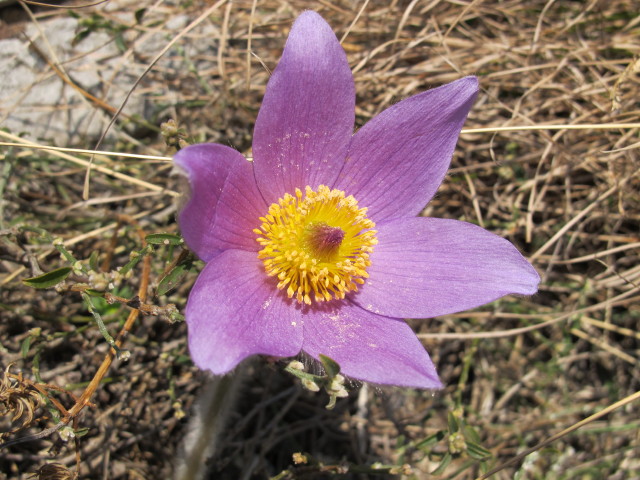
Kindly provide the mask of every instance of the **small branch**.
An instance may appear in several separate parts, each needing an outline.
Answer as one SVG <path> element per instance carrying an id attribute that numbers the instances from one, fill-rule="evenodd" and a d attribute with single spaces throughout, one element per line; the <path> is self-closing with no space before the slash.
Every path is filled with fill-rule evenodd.
<path id="1" fill-rule="evenodd" d="M 63 418 L 61 424 L 67 424 L 78 415 L 89 402 L 90 398 L 94 394 L 110 367 L 116 354 L 115 348 L 110 348 L 105 358 L 91 381 L 83 393 L 75 404 Z M 151 269 L 151 257 L 145 256 L 143 263 L 142 275 L 137 297 L 143 302 L 146 300 Z M 140 309 L 132 309 L 125 323 L 115 339 L 114 343 L 117 348 L 120 348 L 129 332 L 132 328 L 140 312 Z M 136 221 L 130 217 L 121 215 L 120 219 L 131 223 L 137 227 L 137 232 L 143 246 L 146 246 L 145 234 Z"/>

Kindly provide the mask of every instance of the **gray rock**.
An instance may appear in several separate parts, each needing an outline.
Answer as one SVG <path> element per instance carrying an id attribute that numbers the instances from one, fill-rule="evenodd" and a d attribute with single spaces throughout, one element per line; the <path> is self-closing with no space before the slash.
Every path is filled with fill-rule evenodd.
<path id="1" fill-rule="evenodd" d="M 23 133 L 27 137 L 60 146 L 87 145 L 99 137 L 112 117 L 110 112 L 97 106 L 65 82 L 49 65 L 43 55 L 51 62 L 56 58 L 76 85 L 115 108 L 119 107 L 137 78 L 144 70 L 146 63 L 150 62 L 174 36 L 192 20 L 186 14 L 155 19 L 151 29 L 127 29 L 123 33 L 129 52 L 120 51 L 110 32 L 95 31 L 74 44 L 79 27 L 77 18 L 60 16 L 40 20 L 38 26 L 29 23 L 20 37 L 0 40 L 0 127 L 7 128 L 14 133 Z M 210 42 L 193 41 L 187 37 L 163 57 L 157 66 L 157 70 L 177 74 L 188 69 L 185 57 L 199 59 L 193 62 L 197 68 L 211 69 L 215 61 L 215 50 Z M 167 95 L 163 103 L 172 98 L 160 75 L 146 79 L 129 100 L 124 112 L 142 117 L 151 116 L 157 107 L 157 95 Z M 131 9 L 120 8 L 123 24 L 131 25 L 135 22 Z M 213 26 L 204 22 L 201 31 L 193 33 L 198 37 Z M 31 47 L 28 38 L 37 46 L 42 55 Z M 115 1 L 108 4 L 111 10 L 120 2 Z M 109 12 L 109 18 L 113 19 L 116 12 Z"/>

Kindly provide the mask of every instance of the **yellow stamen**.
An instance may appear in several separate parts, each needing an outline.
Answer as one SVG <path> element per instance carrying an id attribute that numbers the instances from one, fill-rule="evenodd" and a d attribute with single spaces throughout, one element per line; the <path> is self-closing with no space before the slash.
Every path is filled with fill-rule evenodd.
<path id="1" fill-rule="evenodd" d="M 348 292 L 356 291 L 368 276 L 366 269 L 372 264 L 369 257 L 377 243 L 375 224 L 366 217 L 367 208 L 359 208 L 354 196 L 345 196 L 345 192 L 322 185 L 315 192 L 307 185 L 304 196 L 300 189 L 295 189 L 295 195 L 287 194 L 269 207 L 267 215 L 260 217 L 261 227 L 253 230 L 258 236 L 257 241 L 262 247 L 257 256 L 263 260 L 267 274 L 278 279 L 277 287 L 287 292 L 288 297 L 309 305 L 314 301 L 318 302 L 344 298 Z"/>

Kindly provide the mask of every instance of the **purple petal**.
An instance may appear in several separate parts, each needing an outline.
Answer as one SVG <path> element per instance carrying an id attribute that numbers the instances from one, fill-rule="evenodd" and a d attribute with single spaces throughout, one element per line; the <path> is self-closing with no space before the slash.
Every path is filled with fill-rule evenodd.
<path id="1" fill-rule="evenodd" d="M 519 294 L 530 295 L 536 293 L 539 277 L 535 270 L 510 242 L 475 225 L 455 220 L 416 217 L 400 219 L 377 225 L 379 243 L 375 247 L 371 258 L 372 264 L 368 270 L 370 277 L 353 299 L 358 304 L 369 311 L 394 317 L 409 318 L 424 318 L 457 312 L 490 302 L 508 294 Z"/>
<path id="2" fill-rule="evenodd" d="M 300 310 L 278 291 L 273 280 L 266 276 L 262 264 L 257 258 L 255 253 L 237 250 L 227 250 L 216 257 L 205 266 L 191 291 L 185 312 L 189 337 L 189 348 L 192 359 L 199 368 L 209 370 L 215 374 L 224 374 L 232 369 L 246 357 L 257 354 L 280 356 L 295 356 L 301 351 L 303 329 Z"/>
<path id="3" fill-rule="evenodd" d="M 376 222 L 403 216 L 416 216 L 432 197 L 441 183 L 448 168 L 460 130 L 475 99 L 479 83 L 475 77 L 467 77 L 451 83 L 408 98 L 382 112 L 370 121 L 354 135 L 344 167 L 334 187 L 343 190 L 357 199 L 361 207 L 367 207 L 369 217 Z"/>
<path id="4" fill-rule="evenodd" d="M 188 246 L 204 261 L 209 261 L 222 250 L 233 248 L 254 251 L 260 249 L 252 230 L 260 225 L 259 217 L 266 213 L 267 207 L 258 190 L 254 178 L 252 164 L 237 151 L 219 144 L 199 144 L 187 147 L 177 153 L 174 158 L 175 163 L 187 173 L 191 188 L 191 195 L 189 201 L 179 214 L 178 220 L 181 232 Z"/>
<path id="5" fill-rule="evenodd" d="M 347 301 L 320 305 L 304 314 L 304 336 L 303 351 L 318 359 L 320 354 L 327 356 L 339 363 L 342 373 L 350 377 L 373 383 L 422 388 L 442 388 L 435 369 L 428 355 L 410 327 L 402 320 L 379 316 L 366 311 Z"/>
<path id="6" fill-rule="evenodd" d="M 257 182 L 265 200 L 270 203 L 276 202 L 285 193 L 293 193 L 296 187 L 303 190 L 306 185 L 316 188 L 320 184 L 332 185 L 344 161 L 347 148 L 353 132 L 355 104 L 355 89 L 351 72 L 344 52 L 330 26 L 315 12 L 307 11 L 300 15 L 293 25 L 281 59 L 269 81 L 261 108 L 255 125 L 253 149 Z"/>

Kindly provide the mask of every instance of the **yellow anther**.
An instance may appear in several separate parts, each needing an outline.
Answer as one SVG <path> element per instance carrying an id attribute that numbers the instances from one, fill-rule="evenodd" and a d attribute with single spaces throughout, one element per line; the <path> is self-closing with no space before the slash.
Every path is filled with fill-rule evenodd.
<path id="1" fill-rule="evenodd" d="M 267 274 L 278 278 L 277 288 L 286 290 L 288 297 L 309 305 L 314 301 L 318 302 L 344 298 L 348 292 L 356 291 L 368 276 L 366 270 L 371 264 L 369 257 L 377 243 L 375 224 L 366 217 L 366 208 L 359 208 L 354 196 L 345 196 L 345 192 L 322 185 L 315 191 L 307 186 L 304 193 L 299 189 L 294 190 L 295 196 L 287 193 L 276 203 L 271 204 L 267 215 L 260 217 L 261 227 L 252 231 L 258 235 L 257 241 L 262 247 L 257 256 L 262 259 Z"/>

